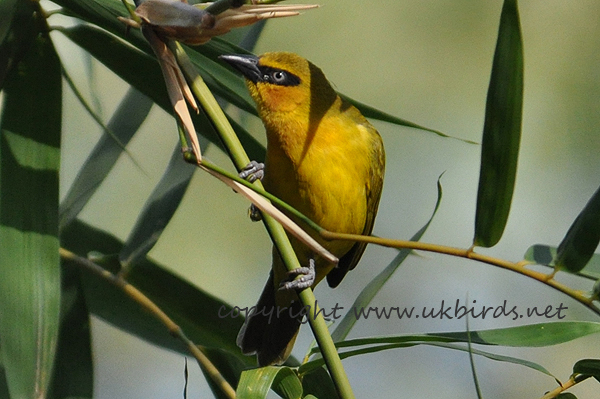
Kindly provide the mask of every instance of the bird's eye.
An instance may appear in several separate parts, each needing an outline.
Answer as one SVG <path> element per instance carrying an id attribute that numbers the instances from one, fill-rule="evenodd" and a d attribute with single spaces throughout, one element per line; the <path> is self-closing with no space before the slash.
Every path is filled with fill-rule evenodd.
<path id="1" fill-rule="evenodd" d="M 295 75 L 287 71 L 265 66 L 261 66 L 263 67 L 259 67 L 262 77 L 260 81 L 264 83 L 268 83 L 281 86 L 295 86 L 300 84 L 300 79 Z"/>
<path id="2" fill-rule="evenodd" d="M 273 71 L 271 75 L 272 81 L 275 83 L 284 83 L 287 77 L 286 73 L 283 71 Z"/>

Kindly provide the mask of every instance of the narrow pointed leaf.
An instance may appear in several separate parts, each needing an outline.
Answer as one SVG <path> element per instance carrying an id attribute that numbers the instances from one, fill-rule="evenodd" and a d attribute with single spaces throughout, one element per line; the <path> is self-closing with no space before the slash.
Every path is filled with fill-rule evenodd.
<path id="1" fill-rule="evenodd" d="M 98 60 L 131 85 L 150 98 L 163 109 L 172 114 L 173 112 L 165 86 L 163 77 L 157 62 L 154 58 L 125 44 L 117 38 L 98 29 L 84 25 L 61 30 L 68 38 L 91 54 Z M 244 130 L 237 130 L 240 140 L 248 150 L 249 155 L 253 159 L 264 159 L 264 147 Z M 192 114 L 192 119 L 195 125 L 206 127 L 198 130 L 200 134 L 222 149 L 222 144 L 204 114 Z"/>
<path id="2" fill-rule="evenodd" d="M 573 367 L 573 373 L 581 374 L 586 375 L 593 376 L 600 383 L 600 359 L 582 359 L 576 363 Z"/>
<path id="3" fill-rule="evenodd" d="M 240 47 L 248 51 L 253 51 L 259 38 L 263 31 L 266 24 L 267 20 L 261 20 L 250 27 L 246 33 L 238 43 L 236 42 Z"/>
<path id="4" fill-rule="evenodd" d="M 409 121 L 379 110 L 373 107 L 353 99 L 340 93 L 340 96 L 358 108 L 365 117 L 391 123 L 396 125 L 408 127 L 422 130 L 447 138 L 455 138 L 439 131 L 425 127 Z M 471 144 L 475 144 L 475 142 L 461 139 L 461 140 Z"/>
<path id="5" fill-rule="evenodd" d="M 498 36 L 487 97 L 481 156 L 480 175 L 476 208 L 474 246 L 492 247 L 501 239 L 508 218 L 515 182 L 520 141 L 523 99 L 523 50 L 517 0 L 505 0 L 501 16 Z"/>
<path id="6" fill-rule="evenodd" d="M 470 349 L 467 347 L 450 343 L 426 341 L 422 342 L 413 342 L 385 344 L 371 346 L 339 353 L 341 360 L 360 355 L 369 354 L 390 350 L 410 347 L 418 345 L 425 345 L 473 353 L 493 360 L 506 362 L 524 366 L 548 375 L 556 379 L 549 371 L 539 364 L 523 359 L 501 355 L 477 349 Z M 323 359 L 317 359 L 302 365 L 300 369 L 301 373 L 307 372 L 317 367 L 321 367 L 324 363 Z"/>
<path id="7" fill-rule="evenodd" d="M 169 163 L 161 179 L 146 202 L 119 256 L 121 262 L 124 267 L 135 264 L 138 260 L 145 258 L 146 254 L 152 249 L 180 204 L 190 182 L 196 167 L 184 161 L 180 146 L 176 145 Z M 205 139 L 201 146 L 205 150 L 207 143 Z"/>
<path id="8" fill-rule="evenodd" d="M 475 331 L 471 332 L 471 337 L 472 343 L 478 344 L 495 345 L 515 347 L 541 347 L 555 345 L 571 341 L 588 335 L 600 333 L 600 323 L 593 322 L 573 321 L 568 322 L 561 322 L 541 323 L 529 325 L 505 328 Z M 461 342 L 466 342 L 466 333 L 462 332 L 455 333 L 441 333 L 427 334 L 431 336 L 451 338 Z"/>
<path id="9" fill-rule="evenodd" d="M 286 399 L 298 399 L 302 397 L 302 385 L 298 377 L 294 371 L 287 367 L 282 367 L 268 366 L 244 371 L 242 375 L 236 391 L 238 399 L 261 399 L 266 398 L 269 391 L 272 388 L 277 391 L 280 396 Z"/>
<path id="10" fill-rule="evenodd" d="M 61 112 L 62 98 L 61 65 L 49 38 L 31 30 L 33 41 L 26 55 L 7 77 L 4 93 L 0 138 L 0 276 L 0 350 L 11 398 L 26 398 L 43 397 L 47 395 L 52 373 L 59 327 L 60 295 L 60 273 L 58 251 L 58 175 L 60 159 Z"/>
<path id="11" fill-rule="evenodd" d="M 208 57 L 195 48 L 186 47 L 186 52 L 190 59 L 209 87 L 217 95 L 225 100 L 250 113 L 257 115 L 256 107 L 250 97 L 244 82 L 240 77 L 238 73 L 229 68 L 226 64 L 219 60 L 214 60 Z"/>
<path id="12" fill-rule="evenodd" d="M 540 265 L 550 266 L 556 254 L 556 247 L 553 247 L 541 244 L 535 244 L 528 248 L 524 256 L 524 260 L 530 261 Z"/>
<path id="13" fill-rule="evenodd" d="M 554 268 L 554 262 L 557 252 L 557 247 L 549 246 L 540 244 L 536 244 L 528 248 L 523 258 L 528 261 L 534 262 L 537 264 Z M 584 269 L 578 272 L 577 275 L 596 281 L 596 280 L 600 280 L 600 254 L 595 253 L 590 259 Z"/>
<path id="14" fill-rule="evenodd" d="M 17 0 L 5 0 L 0 3 L 0 43 L 1 45 L 8 34 L 11 27 L 12 20 L 17 10 Z"/>
<path id="15" fill-rule="evenodd" d="M 231 70 L 218 61 L 218 56 L 224 54 L 238 54 L 248 52 L 242 48 L 219 37 L 215 37 L 204 45 L 193 47 L 188 53 L 191 58 L 195 58 L 191 53 L 198 53 L 200 62 L 194 62 L 203 78 L 216 95 L 247 111 L 256 115 L 256 110 L 246 91 L 241 78 L 233 79 Z M 126 37 L 124 25 L 117 20 L 117 16 L 128 17 L 124 7 L 120 2 L 112 0 L 56 0 L 56 3 L 75 13 L 84 20 L 96 24 L 114 34 L 125 39 L 138 48 L 149 54 L 150 50 L 137 31 L 131 31 Z M 438 131 L 430 129 L 380 111 L 368 106 L 352 100 L 367 117 L 405 126 L 426 130 L 445 137 L 450 137 Z M 144 68 L 138 66 L 135 70 L 139 71 Z M 259 159 L 257 156 L 251 159 Z"/>
<path id="16" fill-rule="evenodd" d="M 357 309 L 362 307 L 366 307 L 389 279 L 396 270 L 408 256 L 412 251 L 408 249 L 402 249 L 398 254 L 386 268 L 372 280 L 367 285 L 360 293 L 350 309 Z M 357 317 L 351 312 L 347 312 L 335 329 L 332 334 L 332 338 L 335 342 L 344 340 L 354 325 L 357 321 Z M 428 228 L 440 205 L 442 197 L 442 188 L 439 178 L 437 183 L 438 195 L 434 210 L 430 218 L 422 228 L 411 237 L 411 241 L 418 241 Z"/>
<path id="17" fill-rule="evenodd" d="M 339 397 L 330 375 L 324 367 L 319 367 L 301 376 L 304 394 L 309 394 L 304 398 L 307 398 L 311 396 L 319 398 L 337 399 Z"/>
<path id="18" fill-rule="evenodd" d="M 232 307 L 224 302 L 185 281 L 163 267 L 147 259 L 142 259 L 128 273 L 127 280 L 151 299 L 177 323 L 194 343 L 205 346 L 220 348 L 238 356 L 246 366 L 255 364 L 254 359 L 242 355 L 235 343 L 237 334 L 243 322 L 241 317 L 231 318 Z M 82 279 L 86 302 L 91 312 L 118 327 L 162 347 L 187 354 L 186 348 L 169 334 L 166 328 L 118 289 L 103 279 L 83 271 Z M 61 233 L 62 246 L 77 254 L 85 255 L 94 251 L 105 255 L 106 261 L 116 260 L 115 255 L 122 251 L 123 243 L 106 233 L 76 220 Z"/>
<path id="19" fill-rule="evenodd" d="M 5 399 L 9 399 L 10 397 L 9 393 L 6 379 L 5 375 L 5 371 L 0 362 L 0 398 Z"/>
<path id="20" fill-rule="evenodd" d="M 418 345 L 431 345 L 469 352 L 467 347 L 454 345 L 455 342 L 466 343 L 470 340 L 472 344 L 493 345 L 515 347 L 541 347 L 555 345 L 571 341 L 592 334 L 600 333 L 600 323 L 574 321 L 576 322 L 556 322 L 487 330 L 472 331 L 470 337 L 467 332 L 436 333 L 417 335 L 402 335 L 391 337 L 381 337 L 354 339 L 336 343 L 337 348 L 354 348 L 364 346 L 364 348 L 348 351 L 339 351 L 342 359 L 358 355 Z M 527 360 L 504 356 L 473 349 L 473 353 L 487 357 L 494 360 L 504 361 L 526 366 L 552 376 L 544 367 Z M 323 359 L 317 359 L 302 365 L 298 371 L 301 375 L 323 365 Z M 319 348 L 314 348 L 312 352 L 317 353 Z"/>
<path id="21" fill-rule="evenodd" d="M 0 90 L 4 87 L 5 79 L 10 70 L 18 63 L 27 52 L 32 42 L 33 38 L 29 33 L 33 28 L 34 21 L 33 14 L 36 9 L 35 5 L 31 2 L 24 2 L 16 0 L 4 0 L 0 2 Z"/>
<path id="22" fill-rule="evenodd" d="M 581 271 L 588 263 L 592 257 L 600 241 L 600 187 L 593 195 L 571 226 L 559 246 L 554 261 L 554 266 L 559 269 L 574 273 Z"/>
<path id="23" fill-rule="evenodd" d="M 65 398 L 93 398 L 93 367 L 89 313 L 85 302 L 78 272 L 74 270 L 63 270 L 63 292 L 61 308 L 61 323 L 54 376 L 50 393 L 50 398 L 60 399 Z"/>
<path id="24" fill-rule="evenodd" d="M 218 369 L 220 373 L 231 386 L 235 387 L 238 385 L 241 374 L 243 370 L 247 369 L 247 364 L 243 362 L 237 357 L 230 353 L 219 349 L 204 348 L 203 351 L 209 358 L 214 366 Z M 206 380 L 216 399 L 231 399 L 229 395 L 223 390 L 221 386 L 216 384 L 210 376 L 206 372 L 204 368 L 200 368 L 205 376 Z"/>
<path id="25" fill-rule="evenodd" d="M 106 127 L 116 136 L 112 137 L 106 131 L 102 136 L 79 171 L 76 178 L 60 206 L 60 227 L 63 228 L 77 216 L 107 176 L 123 151 L 123 146 L 129 142 L 146 118 L 152 106 L 153 102 L 147 97 L 135 89 L 130 88 Z"/>
<path id="26" fill-rule="evenodd" d="M 495 329 L 472 331 L 470 339 L 472 344 L 493 345 L 515 347 L 542 347 L 555 345 L 571 341 L 588 335 L 600 333 L 600 323 L 574 321 L 570 322 L 561 322 L 541 323 L 529 325 Z M 395 343 L 409 343 L 440 342 L 444 343 L 455 342 L 467 343 L 469 339 L 468 332 L 462 331 L 458 332 L 448 332 L 430 333 L 418 335 L 401 335 L 390 337 L 361 338 L 343 341 L 336 344 L 338 348 L 354 347 L 364 345 Z M 313 352 L 319 351 L 316 347 Z"/>

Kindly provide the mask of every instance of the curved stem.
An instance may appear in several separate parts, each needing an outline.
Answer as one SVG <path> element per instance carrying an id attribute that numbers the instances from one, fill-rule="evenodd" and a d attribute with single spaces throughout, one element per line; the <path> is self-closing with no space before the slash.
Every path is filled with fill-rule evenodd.
<path id="1" fill-rule="evenodd" d="M 128 296 L 146 310 L 157 319 L 166 327 L 170 334 L 180 339 L 186 346 L 188 350 L 197 361 L 199 365 L 209 376 L 228 398 L 235 399 L 236 395 L 235 391 L 220 373 L 207 356 L 202 352 L 201 348 L 194 344 L 185 334 L 179 325 L 178 325 L 159 307 L 150 299 L 135 287 L 126 281 L 123 277 L 113 274 L 95 263 L 86 258 L 79 256 L 64 248 L 59 248 L 59 254 L 63 260 L 70 261 L 106 280 L 120 289 Z"/>
<path id="2" fill-rule="evenodd" d="M 550 275 L 535 271 L 524 267 L 528 262 L 520 262 L 516 263 L 473 252 L 473 248 L 464 249 L 434 244 L 420 242 L 390 239 L 375 237 L 331 232 L 323 229 L 318 232 L 324 239 L 331 240 L 344 240 L 356 242 L 365 242 L 387 247 L 400 249 L 404 248 L 444 254 L 473 260 L 499 267 L 527 276 L 543 283 L 557 290 L 562 292 L 586 306 L 600 316 L 600 308 L 594 304 L 592 298 L 586 296 L 581 292 L 573 289 L 553 279 L 551 273 Z"/>
<path id="3" fill-rule="evenodd" d="M 561 385 L 555 389 L 546 393 L 541 399 L 552 399 L 557 397 L 563 392 L 571 388 L 577 384 L 588 378 L 589 376 L 584 377 L 586 378 L 578 378 L 573 376 L 567 381 L 565 383 L 561 383 Z"/>
<path id="4" fill-rule="evenodd" d="M 600 308 L 593 304 L 594 298 L 588 297 L 579 291 L 573 289 L 553 279 L 555 273 L 545 274 L 524 267 L 532 263 L 526 261 L 512 262 L 474 252 L 474 247 L 465 249 L 415 241 L 400 240 L 332 232 L 324 229 L 283 201 L 262 189 L 208 162 L 204 165 L 210 169 L 222 174 L 248 187 L 278 205 L 304 222 L 326 240 L 346 240 L 356 242 L 360 241 L 382 246 L 391 247 L 399 249 L 403 248 L 437 253 L 474 260 L 516 272 L 539 281 L 557 290 L 566 294 L 600 315 Z"/>

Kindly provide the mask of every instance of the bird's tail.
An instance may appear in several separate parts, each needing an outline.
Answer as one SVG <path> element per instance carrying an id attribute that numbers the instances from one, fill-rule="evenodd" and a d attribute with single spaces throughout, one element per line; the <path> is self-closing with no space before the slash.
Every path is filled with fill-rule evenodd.
<path id="1" fill-rule="evenodd" d="M 249 312 L 249 316 L 246 320 L 238 335 L 236 343 L 247 356 L 256 353 L 259 367 L 275 364 L 282 364 L 289 357 L 302 321 L 302 306 L 297 297 L 292 299 L 296 292 L 279 291 L 275 284 L 272 270 L 254 312 Z"/>

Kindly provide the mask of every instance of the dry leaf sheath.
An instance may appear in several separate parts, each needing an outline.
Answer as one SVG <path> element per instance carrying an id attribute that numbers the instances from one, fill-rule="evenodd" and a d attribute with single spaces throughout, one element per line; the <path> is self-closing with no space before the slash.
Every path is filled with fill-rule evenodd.
<path id="1" fill-rule="evenodd" d="M 217 15 L 213 15 L 204 10 L 213 3 L 202 3 L 194 6 L 187 3 L 174 0 L 146 0 L 137 7 L 135 13 L 144 23 L 152 26 L 156 32 L 166 37 L 191 45 L 199 45 L 205 43 L 215 36 L 221 35 L 228 32 L 232 29 L 249 25 L 264 19 L 299 15 L 299 11 L 317 7 L 317 5 L 242 5 L 241 7 L 229 9 Z"/>

